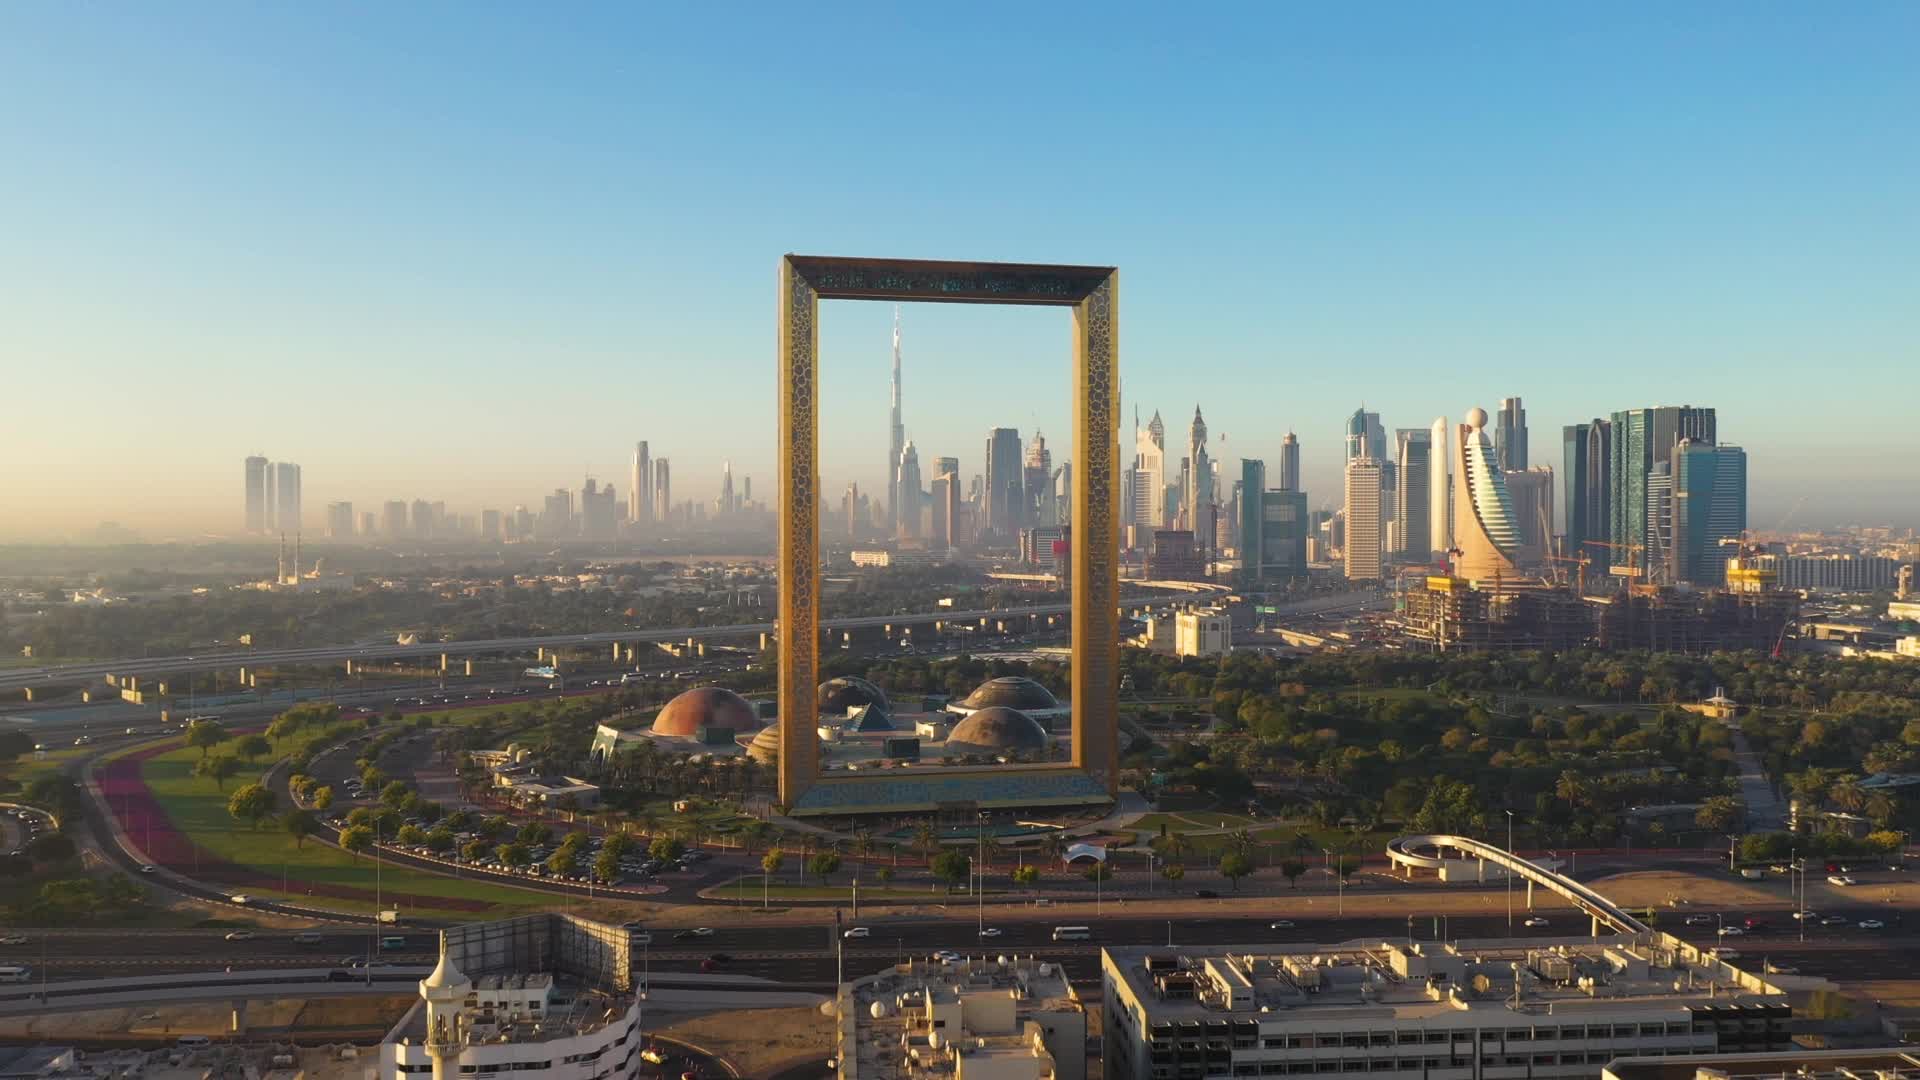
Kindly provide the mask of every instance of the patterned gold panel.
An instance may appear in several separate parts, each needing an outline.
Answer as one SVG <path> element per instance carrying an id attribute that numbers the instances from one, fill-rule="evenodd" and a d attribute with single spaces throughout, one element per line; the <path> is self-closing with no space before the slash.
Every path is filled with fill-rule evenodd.
<path id="1" fill-rule="evenodd" d="M 1073 765 L 1056 768 L 1083 776 L 1063 776 L 1059 794 L 1072 800 L 1090 793 L 1114 794 L 1117 787 L 1119 422 L 1117 271 L 1104 267 L 825 258 L 788 255 L 780 265 L 778 342 L 780 386 L 779 714 L 780 732 L 779 799 L 787 807 L 805 809 L 805 796 L 819 778 L 815 702 L 819 665 L 818 301 L 829 298 L 1071 306 L 1074 310 L 1075 430 L 1072 550 L 1073 654 Z"/>

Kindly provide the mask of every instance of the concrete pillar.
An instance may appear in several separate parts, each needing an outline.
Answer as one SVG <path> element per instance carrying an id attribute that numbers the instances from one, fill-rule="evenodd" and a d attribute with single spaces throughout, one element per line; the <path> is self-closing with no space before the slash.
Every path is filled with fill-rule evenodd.
<path id="1" fill-rule="evenodd" d="M 245 1029 L 245 1015 L 247 1004 L 245 999 L 232 1002 L 230 1017 L 230 1032 L 237 1035 L 243 1033 Z"/>
<path id="2" fill-rule="evenodd" d="M 690 636 L 686 641 L 686 648 L 688 653 L 692 653 L 696 646 L 696 639 Z"/>
<path id="3" fill-rule="evenodd" d="M 697 656 L 704 658 L 707 654 L 707 647 L 705 642 L 698 642 L 695 647 Z"/>
<path id="4" fill-rule="evenodd" d="M 1530 878 L 1526 880 L 1526 906 L 1529 911 L 1533 910 L 1534 902 L 1534 892 L 1535 882 Z"/>
<path id="5" fill-rule="evenodd" d="M 139 688 L 139 682 L 138 677 L 129 677 L 126 681 L 125 689 L 133 690 L 137 692 Z"/>
<path id="6" fill-rule="evenodd" d="M 474 673 L 473 668 L 474 660 L 470 657 L 465 659 L 464 664 L 464 674 L 470 678 Z"/>
<path id="7" fill-rule="evenodd" d="M 771 634 L 763 631 L 759 635 L 759 650 L 764 651 L 772 646 L 773 638 Z"/>
<path id="8" fill-rule="evenodd" d="M 616 663 L 621 661 L 622 646 L 618 642 L 612 643 L 612 654 L 611 659 Z"/>
<path id="9" fill-rule="evenodd" d="M 843 642 L 850 645 L 851 644 L 852 636 L 851 631 L 845 631 L 842 635 Z"/>
<path id="10" fill-rule="evenodd" d="M 239 668 L 239 682 L 243 685 L 248 685 L 248 670 L 244 667 Z"/>
<path id="11" fill-rule="evenodd" d="M 157 693 L 164 698 L 169 692 L 168 687 L 168 683 L 164 681 L 160 681 L 157 685 Z"/>
<path id="12" fill-rule="evenodd" d="M 353 676 L 355 668 L 354 667 L 355 662 L 351 659 L 345 660 L 345 675 L 349 677 Z"/>
<path id="13" fill-rule="evenodd" d="M 93 695 L 91 690 L 82 690 L 82 699 L 83 703 L 91 703 L 93 700 Z"/>
<path id="14" fill-rule="evenodd" d="M 34 699 L 34 692 L 32 687 L 24 687 L 25 700 L 31 703 Z"/>
<path id="15" fill-rule="evenodd" d="M 537 648 L 537 662 L 543 662 L 546 660 L 546 651 L 543 645 Z"/>
<path id="16" fill-rule="evenodd" d="M 440 656 L 439 661 L 440 670 L 443 674 L 449 670 L 450 662 L 450 658 L 448 654 L 443 652 Z"/>
<path id="17" fill-rule="evenodd" d="M 1600 920 L 1597 915 L 1592 917 L 1591 922 L 1591 936 L 1596 938 L 1600 936 L 1601 930 Z"/>

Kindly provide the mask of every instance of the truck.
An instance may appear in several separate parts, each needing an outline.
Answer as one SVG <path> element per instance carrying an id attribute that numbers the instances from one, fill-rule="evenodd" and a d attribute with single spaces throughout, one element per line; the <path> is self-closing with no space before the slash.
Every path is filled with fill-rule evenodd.
<path id="1" fill-rule="evenodd" d="M 397 925 L 400 921 L 400 912 L 396 909 L 386 909 L 378 912 L 378 923 L 385 925 Z"/>

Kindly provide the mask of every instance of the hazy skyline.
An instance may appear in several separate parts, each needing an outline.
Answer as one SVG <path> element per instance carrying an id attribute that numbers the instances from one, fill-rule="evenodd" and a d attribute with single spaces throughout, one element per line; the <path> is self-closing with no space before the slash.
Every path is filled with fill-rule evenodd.
<path id="1" fill-rule="evenodd" d="M 0 368 L 12 407 L 0 429 L 0 538 L 86 532 L 111 519 L 153 536 L 241 531 L 241 460 L 251 452 L 302 464 L 309 531 L 329 500 L 443 499 L 456 509 L 508 508 L 591 473 L 622 491 L 635 439 L 672 461 L 675 499 L 713 497 L 723 459 L 773 497 L 774 271 L 781 252 L 1097 263 L 1121 267 L 1124 406 L 1161 409 L 1171 436 L 1203 405 L 1224 474 L 1297 431 L 1312 505 L 1338 504 L 1341 424 L 1363 401 L 1391 430 L 1524 396 L 1536 461 L 1558 466 L 1560 426 L 1628 407 L 1687 403 L 1717 407 L 1722 439 L 1749 449 L 1754 528 L 1768 528 L 1804 495 L 1796 522 L 1920 523 L 1912 392 L 1919 364 L 1920 143 L 1909 136 L 1920 97 L 1920 9 L 1891 3 L 1802 10 L 1723 4 L 1560 10 L 1499 7 L 1354 13 L 1219 7 L 1189 14 L 1122 6 L 1109 19 L 1008 5 L 955 12 L 841 7 L 702 19 L 699 10 L 584 5 L 554 10 L 443 4 L 207 9 L 50 5 L 0 7 L 0 214 Z M 905 423 L 922 456 L 956 455 L 970 477 L 991 426 L 1045 429 L 1057 464 L 1071 457 L 1063 312 L 908 305 L 904 313 Z M 823 318 L 824 489 L 883 490 L 891 307 L 830 303 Z"/>

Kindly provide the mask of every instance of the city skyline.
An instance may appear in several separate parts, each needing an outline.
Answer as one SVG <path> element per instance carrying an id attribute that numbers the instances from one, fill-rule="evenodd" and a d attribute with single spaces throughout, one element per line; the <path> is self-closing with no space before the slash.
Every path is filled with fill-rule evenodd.
<path id="1" fill-rule="evenodd" d="M 347 35 L 313 11 L 246 12 L 184 39 L 156 12 L 40 7 L 0 15 L 0 61 L 35 113 L 0 120 L 0 138 L 34 146 L 35 168 L 0 177 L 3 204 L 32 209 L 0 263 L 0 292 L 13 298 L 0 346 L 37 398 L 69 407 L 27 411 L 0 431 L 0 489 L 33 509 L 0 525 L 8 536 L 83 536 L 113 520 L 153 537 L 233 532 L 232 461 L 259 447 L 303 464 L 307 528 L 327 503 L 425 497 L 473 508 L 521 504 L 589 472 L 624 489 L 635 439 L 674 459 L 688 497 L 711 498 L 723 468 L 772 476 L 772 346 L 758 316 L 778 253 L 806 249 L 1112 263 L 1128 266 L 1127 409 L 1206 407 L 1223 468 L 1240 456 L 1279 461 L 1285 431 L 1301 432 L 1302 488 L 1331 495 L 1342 483 L 1336 424 L 1358 399 L 1395 427 L 1518 394 L 1538 435 L 1643 403 L 1716 402 L 1750 456 L 1752 521 L 1920 523 L 1904 468 L 1920 440 L 1888 386 L 1914 365 L 1909 191 L 1920 184 L 1920 150 L 1876 133 L 1900 129 L 1920 87 L 1901 50 L 1920 15 L 1889 4 L 1834 18 L 1638 10 L 1589 26 L 1577 13 L 1403 15 L 1384 28 L 1354 16 L 1243 11 L 1248 30 L 1287 43 L 1260 59 L 1210 55 L 1211 29 L 1120 18 L 1096 42 L 1044 12 L 1021 42 L 954 29 L 934 14 L 776 21 L 692 60 L 669 41 L 712 37 L 694 13 L 590 9 L 565 26 L 503 12 L 370 11 L 370 33 Z M 971 456 L 992 426 L 1068 434 L 1060 314 L 908 307 L 906 429 L 924 454 Z M 873 421 L 887 406 L 885 308 L 823 307 L 823 458 L 870 492 L 886 490 Z M 926 123 L 928 90 L 870 102 L 858 119 L 828 113 L 803 137 L 771 123 L 783 63 L 797 43 L 829 67 L 858 58 L 880 82 L 974 87 L 969 107 Z M 1071 151 L 1028 105 L 1035 95 L 1099 83 L 1131 63 L 1168 75 Z M 1031 189 L 1068 187 L 1092 167 L 1112 180 L 1082 200 L 1004 195 L 993 168 L 1016 160 Z M 917 183 L 787 192 L 788 174 L 882 175 L 906 167 Z M 69 55 L 125 55 L 111 77 L 74 85 Z M 350 94 L 319 93 L 339 69 L 361 71 Z"/>

